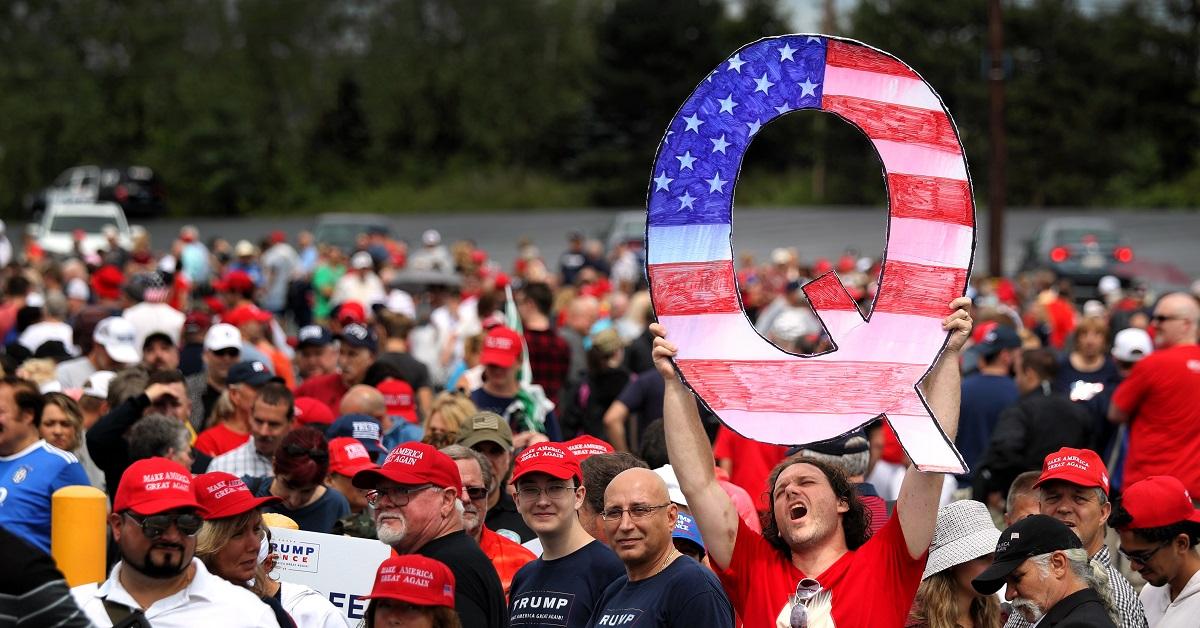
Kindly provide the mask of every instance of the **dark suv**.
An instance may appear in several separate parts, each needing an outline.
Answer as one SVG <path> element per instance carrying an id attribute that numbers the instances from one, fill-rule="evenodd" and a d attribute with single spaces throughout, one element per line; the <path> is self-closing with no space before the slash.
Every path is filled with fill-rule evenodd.
<path id="1" fill-rule="evenodd" d="M 26 202 L 26 209 L 32 214 L 42 211 L 50 204 L 81 202 L 87 203 L 106 202 L 116 202 L 128 216 L 159 217 L 166 213 L 165 195 L 158 177 L 152 169 L 144 166 L 104 166 L 86 165 L 69 168 L 58 176 L 51 185 L 28 198 Z"/>

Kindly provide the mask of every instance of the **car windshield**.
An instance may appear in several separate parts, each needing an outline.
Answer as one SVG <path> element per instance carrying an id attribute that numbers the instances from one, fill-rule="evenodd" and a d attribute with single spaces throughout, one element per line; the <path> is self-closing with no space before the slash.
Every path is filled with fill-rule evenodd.
<path id="1" fill-rule="evenodd" d="M 88 233 L 100 233 L 105 225 L 116 225 L 116 220 L 111 216 L 79 215 L 55 215 L 52 220 L 49 231 L 71 233 L 77 230 L 82 230 Z"/>
<path id="2" fill-rule="evenodd" d="M 1100 245 L 1115 245 L 1118 239 L 1115 233 L 1105 230 L 1081 229 L 1065 229 L 1060 231 L 1056 234 L 1056 238 L 1059 243 L 1066 244 L 1076 244 L 1088 242 L 1093 240 Z"/>

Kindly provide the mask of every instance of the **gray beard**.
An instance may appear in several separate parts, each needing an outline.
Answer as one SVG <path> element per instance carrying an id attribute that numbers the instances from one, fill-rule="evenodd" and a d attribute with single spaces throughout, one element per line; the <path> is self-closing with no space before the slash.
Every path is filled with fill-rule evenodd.
<path id="1" fill-rule="evenodd" d="M 1045 613 L 1038 604 L 1028 599 L 1018 597 L 1013 599 L 1011 603 L 1014 612 L 1020 613 L 1029 623 L 1034 623 L 1040 620 Z"/>
<path id="2" fill-rule="evenodd" d="M 407 533 L 407 526 L 402 519 L 400 524 L 393 523 L 382 525 L 377 525 L 377 536 L 380 541 L 394 548 L 403 541 Z"/>

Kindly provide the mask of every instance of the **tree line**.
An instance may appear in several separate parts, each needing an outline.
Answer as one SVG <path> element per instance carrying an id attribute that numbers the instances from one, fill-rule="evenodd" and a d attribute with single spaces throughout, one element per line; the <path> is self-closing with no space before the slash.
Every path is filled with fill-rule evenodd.
<path id="1" fill-rule="evenodd" d="M 218 214 L 306 207 L 333 193 L 399 182 L 420 187 L 463 172 L 533 173 L 580 187 L 591 205 L 642 205 L 655 147 L 674 112 L 701 79 L 736 48 L 759 37 L 791 33 L 789 16 L 777 0 L 508 0 L 488 3 L 471 0 L 121 0 L 2 0 L 0 8 L 0 211 L 19 216 L 22 196 L 46 184 L 65 168 L 87 162 L 152 166 L 165 183 L 174 213 Z M 1059 0 L 1005 1 L 1009 204 L 1040 206 L 1200 206 L 1200 0 L 1156 0 L 1088 4 Z M 898 55 L 924 76 L 943 97 L 962 134 L 979 198 L 985 197 L 988 152 L 986 3 L 931 0 L 860 0 L 839 20 L 835 31 Z M 884 198 L 878 163 L 862 135 L 823 113 L 792 113 L 759 136 L 748 155 L 738 198 L 820 204 L 873 203 Z"/>

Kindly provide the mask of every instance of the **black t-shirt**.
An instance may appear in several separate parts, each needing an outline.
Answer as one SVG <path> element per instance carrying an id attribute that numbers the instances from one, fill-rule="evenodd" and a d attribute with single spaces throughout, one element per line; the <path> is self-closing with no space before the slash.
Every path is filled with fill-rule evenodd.
<path id="1" fill-rule="evenodd" d="M 423 387 L 430 388 L 431 384 L 428 368 L 409 353 L 388 352 L 379 356 L 377 360 L 395 368 L 400 373 L 400 378 L 406 382 L 412 387 L 414 392 Z"/>
<path id="2" fill-rule="evenodd" d="M 626 574 L 624 566 L 611 549 L 599 541 L 593 541 L 569 555 L 555 560 L 536 559 L 522 567 L 513 578 L 510 589 L 509 619 L 511 626 L 546 626 L 583 628 L 587 625 L 597 602 L 609 584 Z"/>
<path id="3" fill-rule="evenodd" d="M 495 568 L 476 542 L 460 530 L 435 539 L 418 549 L 416 553 L 439 561 L 445 564 L 455 576 L 455 603 L 463 627 L 500 628 L 508 627 L 508 622 L 503 589 Z"/>
<path id="4" fill-rule="evenodd" d="M 520 542 L 525 543 L 537 537 L 526 524 L 516 508 L 515 503 L 507 491 L 502 489 L 498 503 L 488 510 L 485 520 L 485 525 L 490 529 L 497 532 L 508 531 L 514 533 L 520 537 Z"/>
<path id="5" fill-rule="evenodd" d="M 590 626 L 682 627 L 733 628 L 734 619 L 732 606 L 713 572 L 690 558 L 682 556 L 677 558 L 661 572 L 649 578 L 631 583 L 626 575 L 621 576 L 606 589 L 591 618 Z"/>

